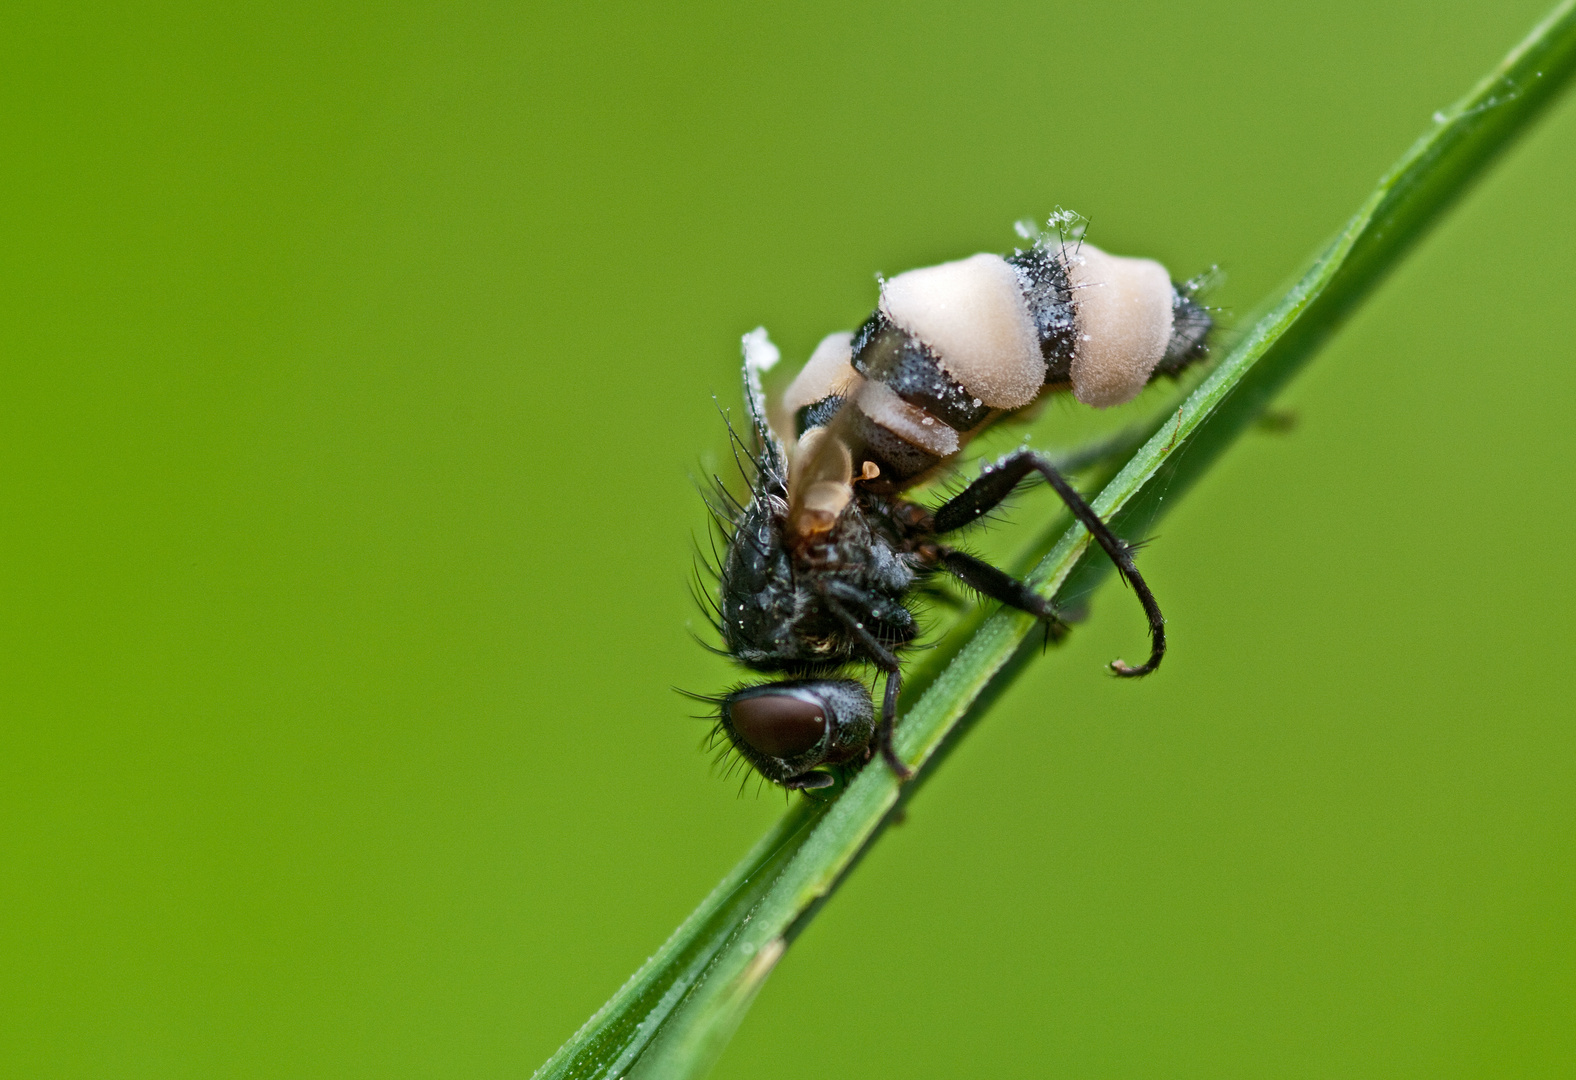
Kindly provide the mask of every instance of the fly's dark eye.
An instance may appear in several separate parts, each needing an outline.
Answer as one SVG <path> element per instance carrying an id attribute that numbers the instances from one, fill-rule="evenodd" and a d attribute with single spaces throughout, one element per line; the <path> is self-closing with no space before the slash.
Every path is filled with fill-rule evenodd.
<path id="1" fill-rule="evenodd" d="M 734 731 L 760 753 L 779 758 L 791 758 L 808 752 L 820 743 L 826 732 L 826 719 L 824 707 L 815 701 L 790 692 L 765 692 L 728 703 L 728 719 Z"/>
<path id="2" fill-rule="evenodd" d="M 811 678 L 741 686 L 721 700 L 720 728 L 736 750 L 766 778 L 790 788 L 822 787 L 835 783 L 832 776 L 815 770 L 869 757 L 867 749 L 876 729 L 869 689 L 855 680 Z"/>

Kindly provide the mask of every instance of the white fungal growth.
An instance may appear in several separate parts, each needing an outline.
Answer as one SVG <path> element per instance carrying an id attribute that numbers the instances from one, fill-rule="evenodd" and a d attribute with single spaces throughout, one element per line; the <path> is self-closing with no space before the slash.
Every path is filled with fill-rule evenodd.
<path id="1" fill-rule="evenodd" d="M 742 341 L 745 365 L 757 374 L 770 370 L 781 358 L 780 351 L 770 339 L 764 326 L 760 326 L 743 336 Z"/>
<path id="2" fill-rule="evenodd" d="M 772 343 L 766 330 L 762 325 L 742 337 L 742 345 L 744 360 L 744 380 L 748 407 L 755 424 L 768 424 L 767 402 L 762 387 L 761 374 L 771 369 L 781 358 L 780 350 Z M 781 436 L 771 431 L 761 431 L 761 436 L 769 440 L 774 436 L 781 442 Z"/>
<path id="3" fill-rule="evenodd" d="M 859 389 L 857 399 L 860 410 L 873 421 L 904 440 L 941 457 L 951 456 L 960 449 L 958 434 L 954 429 L 944 424 L 936 424 L 925 411 L 905 401 L 884 383 L 866 380 Z"/>
<path id="4" fill-rule="evenodd" d="M 782 394 L 773 401 L 770 418 L 773 429 L 791 450 L 795 443 L 795 416 L 799 409 L 833 395 L 849 397 L 863 380 L 851 364 L 853 334 L 846 332 L 838 332 L 827 336 L 820 342 L 807 363 Z"/>
<path id="5" fill-rule="evenodd" d="M 1034 400 L 1043 384 L 1046 369 L 1035 328 L 1024 301 L 1017 274 L 1002 257 L 992 254 L 979 254 L 966 259 L 906 272 L 882 283 L 881 310 L 895 324 L 919 338 L 938 353 L 942 369 L 970 393 L 992 408 L 1017 409 Z"/>
<path id="6" fill-rule="evenodd" d="M 1131 400 L 1143 389 L 1165 352 L 1173 331 L 1172 288 L 1167 270 L 1153 260 L 1112 256 L 1088 244 L 1063 247 L 1062 257 L 1067 273 L 1080 334 L 1071 365 L 1072 392 L 1079 401 L 1102 409 Z"/>
<path id="7" fill-rule="evenodd" d="M 828 335 L 819 344 L 804 367 L 783 394 L 783 407 L 790 416 L 807 405 L 813 404 L 830 395 L 846 396 L 851 385 L 857 383 L 861 378 L 851 364 L 853 335 L 847 331 Z"/>

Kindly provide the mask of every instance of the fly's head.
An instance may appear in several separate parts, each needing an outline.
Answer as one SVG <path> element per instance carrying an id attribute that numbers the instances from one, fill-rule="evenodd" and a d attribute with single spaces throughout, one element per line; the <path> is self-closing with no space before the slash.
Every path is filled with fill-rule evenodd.
<path id="1" fill-rule="evenodd" d="M 718 731 L 745 760 L 766 779 L 792 789 L 831 787 L 834 778 L 818 769 L 866 757 L 876 725 L 869 691 L 861 682 L 839 679 L 797 679 L 738 688 L 719 700 Z"/>

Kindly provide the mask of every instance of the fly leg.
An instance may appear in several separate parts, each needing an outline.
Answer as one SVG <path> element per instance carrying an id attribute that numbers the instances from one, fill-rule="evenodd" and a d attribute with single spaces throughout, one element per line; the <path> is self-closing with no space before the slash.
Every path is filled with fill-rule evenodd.
<path id="1" fill-rule="evenodd" d="M 834 581 L 823 595 L 827 607 L 860 642 L 872 663 L 885 673 L 885 681 L 881 721 L 876 732 L 877 746 L 886 764 L 902 783 L 913 777 L 914 771 L 897 756 L 893 743 L 898 697 L 902 686 L 900 664 L 895 654 L 873 634 L 862 619 L 833 593 L 843 594 L 843 600 L 857 602 L 857 595 L 850 595 Z"/>
<path id="2" fill-rule="evenodd" d="M 1132 560 L 1132 548 L 1124 541 L 1117 537 L 1044 456 L 1022 449 L 987 470 L 964 490 L 935 511 L 932 517 L 932 533 L 939 535 L 954 531 L 972 523 L 998 505 L 1030 474 L 1037 473 L 1042 476 L 1110 558 L 1122 578 L 1133 588 L 1146 612 L 1151 640 L 1150 656 L 1144 665 L 1133 667 L 1118 659 L 1109 666 L 1118 676 L 1131 677 L 1146 675 L 1158 668 L 1166 649 L 1164 619 L 1157 602 Z M 1021 606 L 1005 596 L 996 596 L 1005 603 Z"/>
<path id="3" fill-rule="evenodd" d="M 1068 626 L 1059 616 L 1053 604 L 1022 582 L 989 563 L 952 548 L 936 545 L 936 563 L 972 589 L 1005 605 L 1034 615 L 1044 623 L 1047 643 L 1062 641 L 1068 631 Z"/>

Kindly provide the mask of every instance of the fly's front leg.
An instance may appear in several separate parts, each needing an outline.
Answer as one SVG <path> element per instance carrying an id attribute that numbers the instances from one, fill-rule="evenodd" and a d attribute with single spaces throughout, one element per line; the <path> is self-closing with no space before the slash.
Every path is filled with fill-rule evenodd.
<path id="1" fill-rule="evenodd" d="M 933 534 L 942 535 L 972 523 L 997 506 L 1029 475 L 1036 473 L 1042 476 L 1110 558 L 1124 580 L 1132 586 L 1145 611 L 1151 639 L 1151 653 L 1145 664 L 1134 668 L 1120 660 L 1112 662 L 1111 670 L 1124 677 L 1144 676 L 1158 668 L 1166 649 L 1164 619 L 1156 599 L 1133 563 L 1131 547 L 1114 534 L 1081 496 L 1043 455 L 1025 450 L 1011 455 L 985 471 L 963 491 L 934 512 L 932 522 Z M 1020 607 L 1004 597 L 997 598 Z"/>
<path id="2" fill-rule="evenodd" d="M 883 701 L 883 718 L 877 732 L 878 747 L 884 760 L 900 782 L 907 782 L 914 774 L 914 770 L 899 758 L 895 750 L 894 741 L 897 707 L 902 681 L 900 668 L 893 657 L 892 667 L 886 668 Z"/>
<path id="3" fill-rule="evenodd" d="M 902 783 L 911 779 L 915 772 L 897 756 L 893 743 L 898 699 L 901 687 L 900 663 L 894 653 L 874 636 L 861 618 L 830 592 L 837 591 L 835 587 L 822 596 L 829 609 L 861 643 L 873 663 L 885 673 L 885 681 L 881 721 L 876 734 L 878 748 L 887 765 Z"/>

